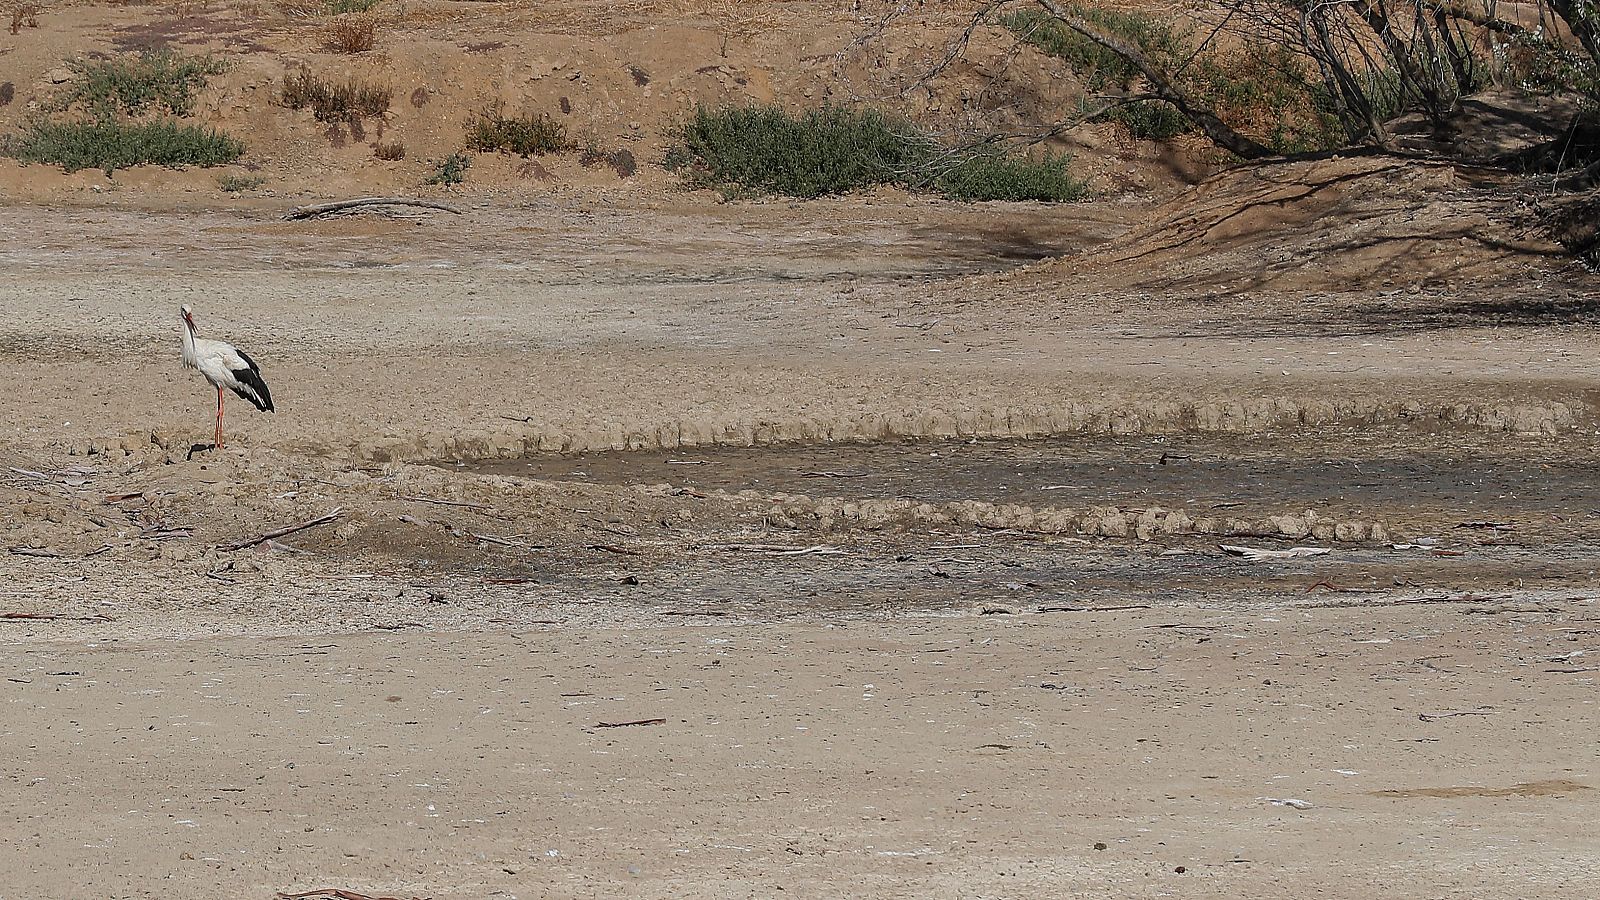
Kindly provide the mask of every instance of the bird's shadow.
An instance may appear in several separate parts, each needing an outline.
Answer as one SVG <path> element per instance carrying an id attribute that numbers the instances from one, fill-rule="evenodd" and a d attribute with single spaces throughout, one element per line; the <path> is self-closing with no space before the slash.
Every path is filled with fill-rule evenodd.
<path id="1" fill-rule="evenodd" d="M 193 459 L 196 454 L 216 450 L 217 446 L 213 444 L 196 443 L 191 445 L 188 450 L 186 457 L 186 461 Z"/>

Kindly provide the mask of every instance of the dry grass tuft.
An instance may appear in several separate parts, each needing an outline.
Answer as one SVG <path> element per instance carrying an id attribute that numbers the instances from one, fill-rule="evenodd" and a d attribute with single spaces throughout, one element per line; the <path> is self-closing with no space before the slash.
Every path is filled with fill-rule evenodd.
<path id="1" fill-rule="evenodd" d="M 17 36 L 23 27 L 35 28 L 39 27 L 38 15 L 40 10 L 37 3 L 26 2 L 13 5 L 11 12 L 10 33 Z"/>
<path id="2" fill-rule="evenodd" d="M 392 93 L 389 88 L 352 81 L 342 84 L 319 78 L 302 69 L 298 74 L 286 76 L 281 96 L 281 103 L 292 110 L 311 108 L 317 121 L 328 123 L 359 122 L 360 118 L 382 116 L 390 107 Z"/>
<path id="3" fill-rule="evenodd" d="M 387 143 L 379 143 L 373 144 L 374 155 L 378 160 L 392 161 L 403 160 L 406 156 L 406 150 L 403 144 L 397 142 Z"/>
<path id="4" fill-rule="evenodd" d="M 376 34 L 376 17 L 365 13 L 338 16 L 326 26 L 324 33 L 324 45 L 330 51 L 349 54 L 367 52 L 374 49 Z"/>

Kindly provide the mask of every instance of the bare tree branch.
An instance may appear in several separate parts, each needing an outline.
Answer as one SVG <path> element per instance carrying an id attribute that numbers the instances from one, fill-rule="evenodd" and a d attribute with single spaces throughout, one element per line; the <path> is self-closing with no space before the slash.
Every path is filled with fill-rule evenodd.
<path id="1" fill-rule="evenodd" d="M 1108 33 L 1069 11 L 1056 0 L 1036 0 L 1041 7 L 1065 26 L 1122 57 L 1139 70 L 1159 98 L 1173 104 L 1201 129 L 1213 143 L 1243 158 L 1256 159 L 1275 155 L 1272 150 L 1235 130 L 1220 119 L 1212 109 L 1180 88 L 1138 48 L 1117 36 Z"/>

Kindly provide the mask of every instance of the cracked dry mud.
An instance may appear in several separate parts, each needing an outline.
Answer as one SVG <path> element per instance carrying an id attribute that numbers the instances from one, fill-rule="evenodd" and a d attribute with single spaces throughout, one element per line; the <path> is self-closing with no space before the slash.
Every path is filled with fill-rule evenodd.
<path id="1" fill-rule="evenodd" d="M 1062 211 L 913 202 L 609 206 L 550 200 L 450 220 L 349 219 L 287 227 L 266 210 L 182 212 L 12 207 L 0 212 L 9 279 L 0 290 L 0 622 L 8 715 L 0 739 L 8 790 L 0 897 L 256 897 L 326 886 L 404 897 L 751 897 L 1584 896 L 1600 890 L 1594 691 L 1600 647 L 1595 337 L 1581 315 L 1506 323 L 1470 306 L 1586 295 L 1592 280 L 1552 265 L 1491 282 L 1298 283 L 1228 291 L 1134 284 L 1094 255 L 1147 209 L 1115 203 Z M 262 363 L 281 412 L 230 415 L 228 450 L 208 450 L 210 394 L 177 364 L 176 307 L 191 303 L 203 333 L 237 341 Z M 1256 562 L 1228 555 L 1218 545 L 1331 548 L 1325 555 Z M 226 545 L 337 511 L 331 522 L 232 551 Z M 1028 258 L 1083 253 L 1019 271 Z"/>

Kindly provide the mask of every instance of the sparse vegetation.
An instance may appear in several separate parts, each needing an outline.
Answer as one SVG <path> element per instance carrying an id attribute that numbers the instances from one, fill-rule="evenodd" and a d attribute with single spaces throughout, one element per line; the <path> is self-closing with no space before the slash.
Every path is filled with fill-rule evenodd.
<path id="1" fill-rule="evenodd" d="M 358 122 L 363 117 L 377 117 L 388 111 L 393 94 L 389 88 L 352 81 L 340 84 L 316 77 L 305 69 L 297 73 L 286 77 L 281 97 L 282 104 L 291 109 L 311 109 L 316 120 L 327 123 Z"/>
<path id="2" fill-rule="evenodd" d="M 1069 173 L 1070 155 L 1047 155 L 1038 160 L 998 153 L 981 153 L 972 155 L 938 178 L 936 185 L 941 192 L 952 199 L 971 201 L 978 200 L 1068 202 L 1084 199 L 1088 187 Z"/>
<path id="3" fill-rule="evenodd" d="M 231 173 L 226 173 L 218 177 L 218 186 L 223 192 L 234 193 L 258 189 L 267 182 L 266 177 L 257 174 L 241 175 Z"/>
<path id="4" fill-rule="evenodd" d="M 526 158 L 531 156 L 565 152 L 572 148 L 564 125 L 544 113 L 530 114 L 519 117 L 506 117 L 500 109 L 492 108 L 483 111 L 467 125 L 467 148 L 483 152 L 513 153 Z"/>
<path id="5" fill-rule="evenodd" d="M 323 9 L 326 14 L 332 16 L 345 15 L 355 13 L 366 13 L 372 11 L 382 0 L 328 0 Z"/>
<path id="6" fill-rule="evenodd" d="M 334 52 L 352 54 L 370 51 L 376 46 L 376 17 L 366 13 L 356 13 L 336 17 L 327 25 L 324 33 L 326 48 Z"/>
<path id="7" fill-rule="evenodd" d="M 812 198 L 883 184 L 902 183 L 911 178 L 934 145 L 907 123 L 892 120 L 877 111 L 832 107 L 810 110 L 797 117 L 774 105 L 716 109 L 698 107 L 680 131 L 681 146 L 667 158 L 668 167 L 679 171 L 689 183 L 709 187 Z"/>
<path id="8" fill-rule="evenodd" d="M 591 144 L 580 154 L 579 163 L 588 168 L 610 167 L 619 177 L 626 178 L 632 177 L 637 171 L 637 162 L 633 153 L 624 147 L 612 152 L 602 151 L 597 145 Z"/>
<path id="9" fill-rule="evenodd" d="M 380 142 L 373 145 L 374 155 L 378 159 L 388 161 L 396 161 L 406 158 L 406 148 L 400 142 L 384 143 Z"/>
<path id="10" fill-rule="evenodd" d="M 936 190 L 961 200 L 1077 200 L 1085 194 L 1083 185 L 1067 173 L 1067 157 L 1050 157 L 1038 162 L 993 149 L 976 151 L 948 150 L 911 125 L 873 110 L 825 107 L 794 116 L 778 107 L 700 108 L 680 130 L 680 144 L 669 153 L 665 164 L 691 186 L 714 188 L 731 197 L 766 193 L 811 198 L 891 184 L 914 190 Z"/>
<path id="11" fill-rule="evenodd" d="M 186 56 L 167 49 L 130 56 L 87 62 L 76 61 L 69 63 L 75 77 L 54 101 L 58 110 L 79 106 L 102 119 L 120 112 L 136 115 L 162 108 L 175 115 L 186 115 L 192 112 L 197 94 L 209 77 L 227 70 L 227 62 L 210 56 Z"/>
<path id="12" fill-rule="evenodd" d="M 1045 11 L 1025 9 L 1002 16 L 999 22 L 1023 40 L 1068 63 L 1089 90 L 1098 91 L 1110 86 L 1124 87 L 1137 78 L 1139 71 L 1122 56 L 1064 26 Z M 1079 3 L 1064 3 L 1068 11 L 1128 41 L 1150 58 L 1175 68 L 1185 57 L 1186 37 L 1165 20 L 1150 15 L 1089 6 Z"/>
<path id="13" fill-rule="evenodd" d="M 0 153 L 26 163 L 58 164 L 67 172 L 96 167 L 110 173 L 118 169 L 147 163 L 172 167 L 194 166 L 207 167 L 232 163 L 244 153 L 245 147 L 238 139 L 210 128 L 184 124 L 168 119 L 138 123 L 108 120 L 57 122 L 41 118 L 29 122 L 20 133 L 7 136 L 0 144 Z"/>
<path id="14" fill-rule="evenodd" d="M 465 179 L 465 174 L 471 163 L 471 158 L 461 153 L 456 153 L 437 163 L 434 173 L 423 183 L 430 185 L 439 185 L 447 187 L 462 184 Z"/>
<path id="15" fill-rule="evenodd" d="M 1198 49 L 1193 35 L 1172 25 L 1168 19 L 1144 13 L 1109 10 L 1069 2 L 1069 12 L 1130 44 L 1160 69 L 1177 74 L 1175 80 L 1188 95 L 1210 106 L 1224 120 L 1279 153 L 1324 149 L 1343 144 L 1345 136 L 1324 89 L 1307 78 L 1302 59 L 1281 47 L 1256 44 L 1225 52 L 1212 48 Z M 1116 99 L 1138 96 L 1142 74 L 1129 60 L 1080 34 L 1041 10 L 1022 10 L 1002 16 L 1000 22 L 1022 40 L 1068 63 L 1087 89 L 1106 96 L 1084 100 L 1085 112 L 1112 104 L 1091 120 L 1117 122 L 1134 138 L 1165 141 L 1194 129 L 1194 122 L 1168 101 Z"/>
<path id="16" fill-rule="evenodd" d="M 24 26 L 31 28 L 39 28 L 38 18 L 39 8 L 36 3 L 26 2 L 13 6 L 11 10 L 10 31 L 11 35 L 18 35 Z"/>

